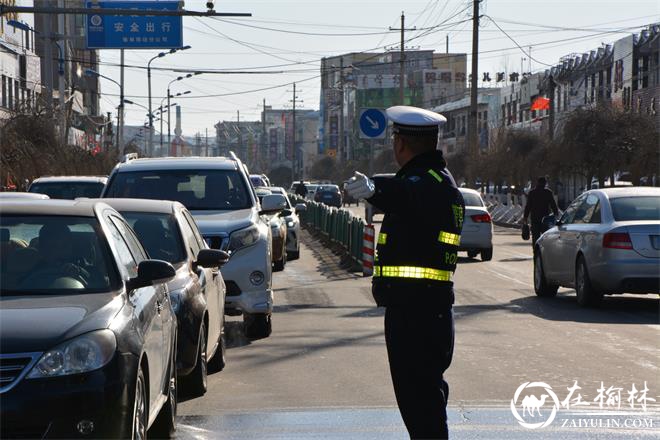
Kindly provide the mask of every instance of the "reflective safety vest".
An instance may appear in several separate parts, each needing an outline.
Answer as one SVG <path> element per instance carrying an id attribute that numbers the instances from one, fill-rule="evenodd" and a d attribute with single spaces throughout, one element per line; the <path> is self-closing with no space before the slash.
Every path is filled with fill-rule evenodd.
<path id="1" fill-rule="evenodd" d="M 450 174 L 445 168 L 434 167 L 433 154 L 426 153 L 413 159 L 401 169 L 394 178 L 374 178 L 377 193 L 368 201 L 384 211 L 385 215 L 377 241 L 372 290 L 377 303 L 383 306 L 404 305 L 427 306 L 445 306 L 453 304 L 453 284 L 452 280 L 456 265 L 464 214 L 463 199 Z"/>

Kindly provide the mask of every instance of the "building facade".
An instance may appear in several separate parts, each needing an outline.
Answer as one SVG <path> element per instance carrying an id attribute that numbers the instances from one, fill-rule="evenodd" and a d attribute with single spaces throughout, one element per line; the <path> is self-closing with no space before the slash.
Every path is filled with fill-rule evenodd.
<path id="1" fill-rule="evenodd" d="M 0 119 L 6 118 L 13 112 L 29 111 L 35 106 L 36 98 L 41 92 L 41 81 L 40 58 L 35 51 L 35 34 L 28 29 L 34 27 L 33 14 L 11 14 L 0 16 Z M 15 0 L 0 0 L 0 4 L 11 5 L 15 4 Z M 24 29 L 10 25 L 14 22 L 19 22 L 28 28 Z M 32 2 L 23 2 L 22 5 L 32 6 Z"/>

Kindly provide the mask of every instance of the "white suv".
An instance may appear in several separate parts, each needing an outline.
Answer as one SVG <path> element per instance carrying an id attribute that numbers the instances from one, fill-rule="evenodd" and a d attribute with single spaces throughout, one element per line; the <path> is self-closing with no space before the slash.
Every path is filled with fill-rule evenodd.
<path id="1" fill-rule="evenodd" d="M 113 171 L 103 194 L 107 198 L 121 197 L 180 201 L 191 212 L 205 240 L 211 248 L 224 250 L 230 253 L 230 260 L 221 270 L 227 288 L 225 310 L 228 315 L 243 314 L 246 333 L 251 338 L 267 337 L 271 332 L 273 303 L 271 261 L 271 233 L 268 216 L 280 211 L 285 207 L 286 201 L 282 195 L 266 195 L 261 204 L 255 194 L 246 167 L 232 154 L 231 158 L 221 157 L 206 158 L 188 157 L 137 159 L 118 164 Z"/>

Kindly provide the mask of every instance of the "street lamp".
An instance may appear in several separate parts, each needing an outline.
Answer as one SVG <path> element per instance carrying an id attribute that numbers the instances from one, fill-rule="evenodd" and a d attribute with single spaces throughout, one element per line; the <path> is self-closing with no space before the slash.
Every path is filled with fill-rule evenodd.
<path id="1" fill-rule="evenodd" d="M 123 157 L 123 149 L 122 140 L 123 136 L 124 114 L 124 102 L 120 97 L 120 102 L 118 109 L 118 127 L 116 139 L 116 143 L 118 152 L 120 158 Z M 94 76 L 103 78 L 115 84 L 119 87 L 120 91 L 120 96 L 123 97 L 124 93 L 123 87 L 120 83 L 115 80 L 92 69 L 88 68 L 84 72 L 85 76 L 89 77 Z"/>
<path id="2" fill-rule="evenodd" d="M 166 52 L 161 52 L 155 56 L 151 58 L 148 62 L 147 68 L 148 76 L 148 97 L 149 113 L 150 117 L 149 122 L 150 129 L 154 129 L 153 128 L 153 117 L 151 109 L 152 107 L 151 82 L 151 63 L 155 60 L 163 57 L 169 54 L 173 54 L 179 51 L 190 49 L 192 47 L 189 45 L 178 48 L 173 48 Z M 153 145 L 153 134 L 151 130 L 149 140 L 149 150 L 151 150 Z"/>
<path id="3" fill-rule="evenodd" d="M 168 83 L 167 90 L 168 108 L 169 106 L 169 100 L 171 96 L 170 88 L 173 83 L 179 81 L 190 78 L 194 76 L 202 74 L 202 72 L 192 72 L 194 73 L 189 73 L 183 76 L 179 76 Z M 168 147 L 171 143 L 171 123 L 169 113 L 168 116 Z"/>
<path id="4" fill-rule="evenodd" d="M 163 109 L 163 102 L 166 98 L 169 104 L 164 108 L 168 109 L 177 105 L 176 103 L 170 104 L 170 98 L 186 95 L 192 92 L 189 90 L 175 94 L 170 94 L 168 86 L 168 92 L 167 97 L 162 99 L 159 108 Z M 168 110 L 167 120 L 168 134 L 168 147 L 171 143 L 170 138 L 170 131 L 171 133 L 170 127 L 171 119 L 170 117 L 171 111 Z M 161 118 L 160 148 L 162 153 L 163 145 L 163 122 Z"/>

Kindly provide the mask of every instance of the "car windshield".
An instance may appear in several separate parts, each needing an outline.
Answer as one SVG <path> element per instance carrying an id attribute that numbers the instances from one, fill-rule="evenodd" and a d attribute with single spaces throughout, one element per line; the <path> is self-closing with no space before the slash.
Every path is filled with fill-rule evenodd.
<path id="1" fill-rule="evenodd" d="M 477 194 L 472 193 L 468 192 L 462 192 L 462 195 L 464 200 L 465 206 L 477 206 L 482 207 L 483 203 L 481 197 Z"/>
<path id="2" fill-rule="evenodd" d="M 36 182 L 30 186 L 29 191 L 33 193 L 39 193 L 48 195 L 52 199 L 68 199 L 72 200 L 79 197 L 94 198 L 99 198 L 105 185 L 100 182 Z"/>
<path id="3" fill-rule="evenodd" d="M 338 186 L 334 185 L 325 185 L 323 186 L 319 186 L 316 191 L 316 192 L 321 193 L 339 193 L 339 189 Z"/>
<path id="4" fill-rule="evenodd" d="M 105 292 L 110 291 L 117 283 L 118 277 L 107 243 L 101 238 L 103 234 L 97 219 L 88 217 L 42 216 L 0 216 L 0 293 L 4 295 L 19 294 L 71 294 Z"/>
<path id="5" fill-rule="evenodd" d="M 145 248 L 150 258 L 162 260 L 169 262 L 173 264 L 182 262 L 186 260 L 186 254 L 184 250 L 184 245 L 174 216 L 170 214 L 158 213 L 130 212 L 121 211 L 121 213 L 136 233 L 138 238 Z"/>
<path id="6" fill-rule="evenodd" d="M 610 199 L 614 219 L 617 221 L 660 221 L 660 197 L 656 196 L 639 196 L 635 197 L 622 197 Z"/>
<path id="7" fill-rule="evenodd" d="M 131 172 L 120 172 L 115 175 L 109 184 L 108 190 L 105 196 L 112 198 L 137 198 L 180 201 L 188 210 L 231 210 L 246 209 L 252 207 L 252 200 L 239 171 L 235 170 L 185 170 L 162 170 Z"/>

